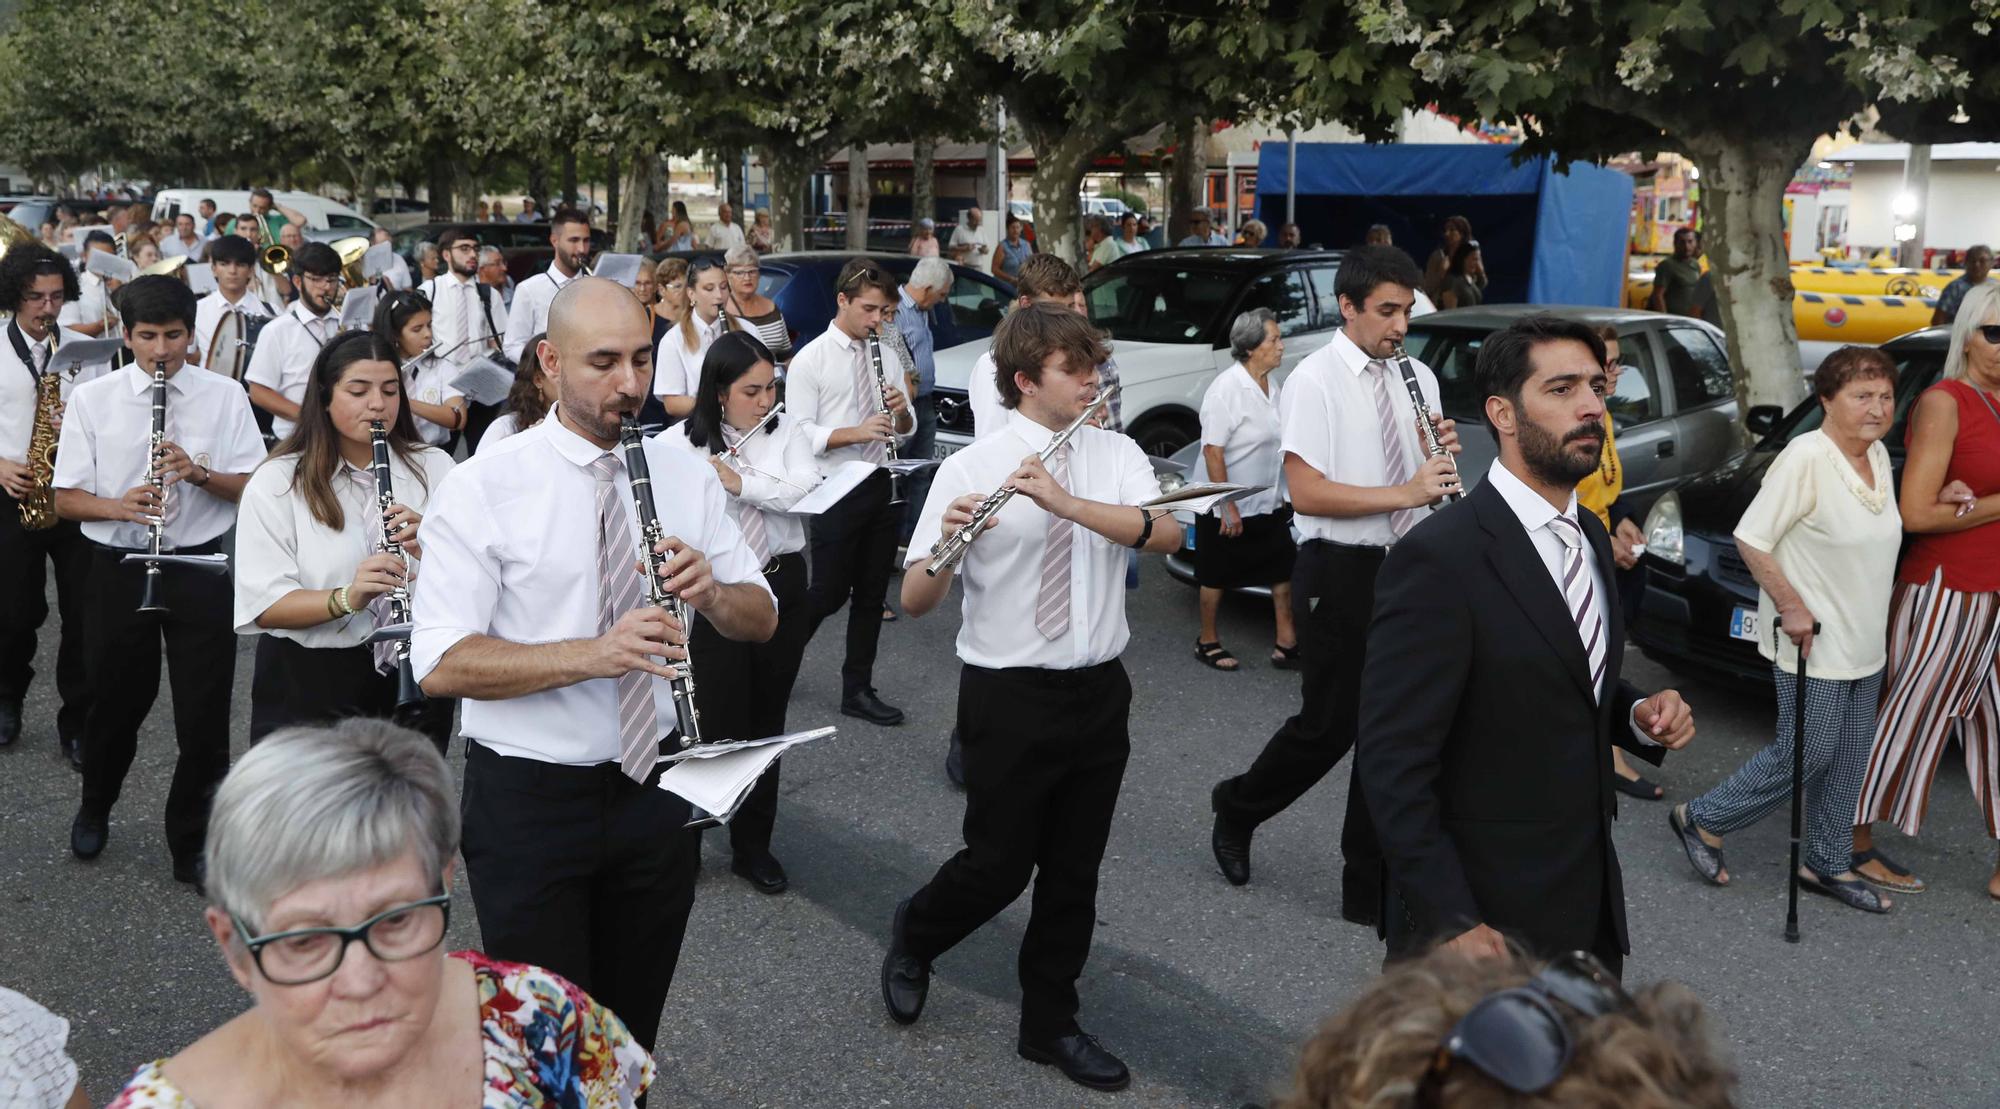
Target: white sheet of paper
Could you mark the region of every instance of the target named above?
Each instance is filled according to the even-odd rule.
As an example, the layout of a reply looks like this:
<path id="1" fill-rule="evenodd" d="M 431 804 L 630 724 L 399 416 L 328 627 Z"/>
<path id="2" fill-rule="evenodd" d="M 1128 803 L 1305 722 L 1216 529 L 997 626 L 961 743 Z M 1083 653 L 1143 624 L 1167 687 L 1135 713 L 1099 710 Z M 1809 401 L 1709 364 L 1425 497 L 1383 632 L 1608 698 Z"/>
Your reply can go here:
<path id="1" fill-rule="evenodd" d="M 106 251 L 93 251 L 88 257 L 86 265 L 87 271 L 107 279 L 129 282 L 138 276 L 138 269 L 131 261 Z"/>
<path id="2" fill-rule="evenodd" d="M 217 286 L 210 263 L 188 263 L 184 268 L 184 273 L 191 289 L 198 297 L 217 290 Z"/>
<path id="3" fill-rule="evenodd" d="M 875 472 L 877 468 L 874 464 L 858 459 L 845 462 L 827 473 L 822 483 L 812 492 L 793 505 L 789 512 L 795 515 L 816 515 L 829 509 Z"/>
<path id="4" fill-rule="evenodd" d="M 73 265 L 80 256 L 81 248 L 77 243 L 61 243 L 56 250 Z"/>
<path id="5" fill-rule="evenodd" d="M 611 280 L 630 288 L 635 285 L 639 269 L 644 260 L 640 254 L 614 253 L 603 253 L 598 256 L 593 267 L 594 276 Z"/>
<path id="6" fill-rule="evenodd" d="M 490 405 L 499 404 L 505 401 L 514 381 L 515 373 L 489 355 L 470 362 L 452 378 L 451 384 L 473 402 Z"/>
<path id="7" fill-rule="evenodd" d="M 1266 486 L 1250 486 L 1227 483 L 1190 483 L 1173 493 L 1165 494 L 1140 503 L 1141 508 L 1166 508 L 1200 514 L 1223 502 L 1242 498 L 1262 490 Z"/>
<path id="8" fill-rule="evenodd" d="M 887 468 L 897 475 L 905 476 L 940 466 L 940 460 L 933 458 L 900 458 L 887 464 Z"/>
<path id="9" fill-rule="evenodd" d="M 74 373 L 88 367 L 109 364 L 124 343 L 119 339 L 97 339 L 69 342 L 59 346 L 51 363 L 52 368 L 61 373 Z"/>
<path id="10" fill-rule="evenodd" d="M 832 726 L 742 743 L 704 744 L 669 757 L 675 761 L 661 776 L 657 787 L 681 797 L 723 824 L 734 816 L 758 780 L 776 759 L 796 745 L 836 733 Z"/>
<path id="11" fill-rule="evenodd" d="M 361 262 L 363 277 L 370 280 L 389 272 L 394 266 L 394 252 L 391 242 L 385 241 L 370 246 L 363 255 Z"/>
<path id="12" fill-rule="evenodd" d="M 108 224 L 102 225 L 80 225 L 73 228 L 68 232 L 71 241 L 81 249 L 90 234 L 96 232 L 102 232 L 106 235 L 115 238 L 115 234 L 112 227 Z"/>
<path id="13" fill-rule="evenodd" d="M 377 298 L 377 288 L 371 285 L 347 291 L 342 302 L 339 325 L 341 331 L 364 329 L 371 325 Z"/>

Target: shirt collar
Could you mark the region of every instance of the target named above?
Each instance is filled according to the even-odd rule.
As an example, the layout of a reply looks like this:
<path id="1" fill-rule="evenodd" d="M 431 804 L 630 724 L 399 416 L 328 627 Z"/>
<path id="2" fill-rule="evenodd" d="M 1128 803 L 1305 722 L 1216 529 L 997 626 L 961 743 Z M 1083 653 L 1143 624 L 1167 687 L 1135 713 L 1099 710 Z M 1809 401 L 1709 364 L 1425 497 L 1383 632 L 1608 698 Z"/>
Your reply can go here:
<path id="1" fill-rule="evenodd" d="M 136 362 L 125 368 L 128 374 L 128 385 L 132 394 L 137 395 L 150 389 L 153 378 L 151 369 L 144 367 Z M 167 379 L 170 390 L 176 394 L 183 395 L 187 394 L 188 386 L 184 380 L 190 367 L 185 364 Z"/>
<path id="2" fill-rule="evenodd" d="M 1345 333 L 1344 329 L 1338 329 L 1328 344 L 1342 364 L 1349 372 L 1358 377 L 1366 372 L 1367 366 L 1371 361 L 1377 361 L 1369 356 Z"/>
<path id="3" fill-rule="evenodd" d="M 1055 433 L 1022 413 L 1016 408 L 1008 412 L 1008 425 L 1032 450 L 1039 452 L 1045 449 Z"/>
<path id="4" fill-rule="evenodd" d="M 557 405 L 552 405 L 544 419 L 537 426 L 564 459 L 581 468 L 590 466 L 597 459 L 610 452 L 572 431 L 558 419 Z"/>
<path id="5" fill-rule="evenodd" d="M 863 341 L 849 336 L 836 324 L 829 323 L 827 332 L 836 346 L 845 351 L 850 351 L 861 345 Z"/>
<path id="6" fill-rule="evenodd" d="M 576 277 L 568 276 L 563 274 L 556 262 L 552 261 L 546 272 L 558 289 Z"/>
<path id="7" fill-rule="evenodd" d="M 454 285 L 463 286 L 470 286 L 476 283 L 478 279 L 476 273 L 470 277 L 462 277 L 450 269 L 448 264 L 445 271 L 435 278 L 434 282 L 448 282 Z"/>
<path id="8" fill-rule="evenodd" d="M 313 316 L 306 307 L 302 297 L 293 302 L 290 311 L 301 323 L 308 323 L 338 319 L 338 315 L 330 309 L 324 316 Z"/>
<path id="9" fill-rule="evenodd" d="M 1502 497 L 1529 534 L 1544 527 L 1558 515 L 1566 515 L 1575 521 L 1577 513 L 1577 498 L 1572 490 L 1565 512 L 1560 513 L 1542 496 L 1530 487 L 1497 459 L 1488 469 L 1487 480 Z"/>

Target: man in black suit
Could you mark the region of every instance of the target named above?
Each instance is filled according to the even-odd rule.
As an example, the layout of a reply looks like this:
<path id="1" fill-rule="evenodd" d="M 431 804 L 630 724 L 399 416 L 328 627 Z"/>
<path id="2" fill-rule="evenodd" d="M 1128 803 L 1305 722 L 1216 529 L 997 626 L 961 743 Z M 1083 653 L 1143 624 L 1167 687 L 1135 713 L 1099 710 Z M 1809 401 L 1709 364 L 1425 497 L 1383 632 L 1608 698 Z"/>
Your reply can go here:
<path id="1" fill-rule="evenodd" d="M 1591 328 L 1545 315 L 1521 319 L 1486 340 L 1474 376 L 1500 455 L 1479 489 L 1415 528 L 1391 550 L 1380 573 L 1362 688 L 1358 774 L 1385 854 L 1388 883 L 1382 931 L 1393 959 L 1440 940 L 1474 954 L 1501 954 L 1507 936 L 1543 953 L 1586 948 L 1617 972 L 1629 947 L 1621 877 L 1609 827 L 1616 810 L 1610 752 L 1615 744 L 1652 763 L 1693 738 L 1693 716 L 1675 690 L 1643 696 L 1619 677 L 1624 633 L 1607 536 L 1592 513 L 1577 511 L 1573 487 L 1597 465 L 1602 438 L 1603 345 Z"/>

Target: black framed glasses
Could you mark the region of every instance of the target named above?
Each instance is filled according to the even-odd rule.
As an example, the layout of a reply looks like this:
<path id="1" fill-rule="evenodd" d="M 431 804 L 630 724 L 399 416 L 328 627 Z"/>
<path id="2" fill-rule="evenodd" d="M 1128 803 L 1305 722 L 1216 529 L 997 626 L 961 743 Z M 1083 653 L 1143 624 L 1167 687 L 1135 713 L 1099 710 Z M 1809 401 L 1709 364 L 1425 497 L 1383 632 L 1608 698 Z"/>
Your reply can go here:
<path id="1" fill-rule="evenodd" d="M 1991 345 L 2000 346 L 2000 324 L 1979 325 L 1975 328 L 1987 344 Z"/>
<path id="2" fill-rule="evenodd" d="M 361 941 L 375 958 L 384 962 L 405 961 L 432 951 L 442 943 L 449 926 L 450 896 L 446 891 L 432 897 L 390 907 L 351 928 L 323 927 L 292 930 L 253 937 L 241 919 L 232 912 L 230 918 L 262 974 L 275 985 L 301 985 L 324 979 L 337 971 L 350 944 Z"/>
<path id="3" fill-rule="evenodd" d="M 1573 951 L 1552 961 L 1526 985 L 1497 991 L 1484 997 L 1457 1022 L 1442 1041 L 1417 1093 L 1416 1105 L 1438 1105 L 1444 1077 L 1454 1060 L 1469 1064 L 1509 1091 L 1525 1095 L 1537 1094 L 1554 1085 L 1566 1070 L 1575 1047 L 1571 1025 L 1556 1008 L 1556 1002 L 1588 1019 L 1596 1019 L 1630 1005 L 1630 997 L 1604 965 L 1588 952 Z"/>

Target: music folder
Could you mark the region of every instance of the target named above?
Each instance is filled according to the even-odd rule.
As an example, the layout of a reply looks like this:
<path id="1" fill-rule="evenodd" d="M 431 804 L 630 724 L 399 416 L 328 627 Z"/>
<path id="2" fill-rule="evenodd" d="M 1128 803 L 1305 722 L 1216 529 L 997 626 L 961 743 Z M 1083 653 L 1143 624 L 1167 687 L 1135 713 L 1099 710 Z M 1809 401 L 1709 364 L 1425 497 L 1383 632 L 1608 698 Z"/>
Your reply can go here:
<path id="1" fill-rule="evenodd" d="M 672 764 L 661 776 L 657 787 L 686 799 L 698 812 L 694 824 L 726 824 L 735 816 L 758 780 L 776 759 L 794 746 L 836 734 L 837 728 L 828 726 L 758 740 L 704 743 L 661 756 Z"/>
<path id="2" fill-rule="evenodd" d="M 342 299 L 338 329 L 342 332 L 370 327 L 377 299 L 377 288 L 371 284 L 347 290 Z"/>
<path id="3" fill-rule="evenodd" d="M 474 360 L 458 371 L 451 380 L 451 385 L 475 403 L 493 405 L 505 402 L 516 377 L 516 373 L 489 355 Z"/>
<path id="4" fill-rule="evenodd" d="M 629 288 L 633 287 L 644 259 L 638 254 L 606 252 L 598 256 L 592 269 L 592 275 L 616 282 Z"/>
<path id="5" fill-rule="evenodd" d="M 50 369 L 75 377 L 85 368 L 98 365 L 108 365 L 124 344 L 122 339 L 93 339 L 65 343 L 59 346 L 50 362 Z"/>
<path id="6" fill-rule="evenodd" d="M 1175 491 L 1141 502 L 1139 508 L 1164 508 L 1201 514 L 1222 503 L 1239 499 L 1263 490 L 1268 486 L 1251 486 L 1228 483 L 1190 483 Z"/>
<path id="7" fill-rule="evenodd" d="M 878 470 L 877 465 L 863 460 L 849 460 L 833 468 L 815 489 L 797 502 L 787 511 L 794 515 L 816 515 L 830 508 Z"/>

